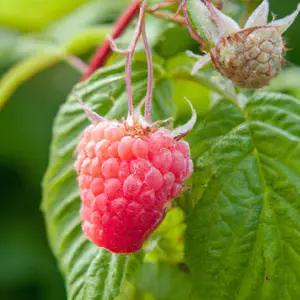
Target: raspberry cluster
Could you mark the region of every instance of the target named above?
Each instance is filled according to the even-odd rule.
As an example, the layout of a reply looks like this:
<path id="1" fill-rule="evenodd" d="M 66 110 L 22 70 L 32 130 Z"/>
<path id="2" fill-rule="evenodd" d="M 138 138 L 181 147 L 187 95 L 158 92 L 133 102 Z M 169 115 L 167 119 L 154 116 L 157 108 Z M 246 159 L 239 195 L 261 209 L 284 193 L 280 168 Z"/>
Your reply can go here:
<path id="1" fill-rule="evenodd" d="M 164 128 L 150 128 L 144 129 L 140 126 L 128 128 L 125 124 L 114 121 L 105 121 L 95 125 L 90 125 L 84 132 L 78 146 L 78 157 L 74 167 L 79 175 L 78 180 L 81 192 L 82 205 L 81 216 L 83 221 L 82 226 L 84 232 L 89 239 L 97 245 L 116 253 L 131 253 L 140 249 L 143 243 L 163 219 L 166 206 L 170 200 L 179 195 L 183 189 L 183 182 L 192 175 L 193 167 L 189 146 L 186 142 L 173 139 L 170 131 Z"/>

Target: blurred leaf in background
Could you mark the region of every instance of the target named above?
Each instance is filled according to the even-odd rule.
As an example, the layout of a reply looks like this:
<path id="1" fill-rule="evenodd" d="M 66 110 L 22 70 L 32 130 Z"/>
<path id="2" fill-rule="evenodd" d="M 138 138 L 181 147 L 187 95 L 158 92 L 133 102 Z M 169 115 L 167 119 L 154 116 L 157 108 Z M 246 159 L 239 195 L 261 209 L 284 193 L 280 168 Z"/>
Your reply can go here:
<path id="1" fill-rule="evenodd" d="M 51 139 L 51 130 L 53 119 L 62 100 L 79 77 L 73 70 L 68 67 L 60 65 L 39 75 L 23 86 L 17 91 L 0 115 L 0 176 L 1 202 L 0 221 L 2 230 L 0 232 L 0 263 L 1 267 L 0 278 L 0 299 L 65 299 L 63 283 L 49 248 L 44 228 L 44 221 L 39 208 L 41 196 L 40 183 L 45 169 L 47 165 L 49 144 Z"/>
<path id="2" fill-rule="evenodd" d="M 88 0 L 67 0 L 63 1 L 57 0 L 47 1 L 37 0 L 39 1 L 33 0 L 22 1 L 18 0 L 10 0 L 8 1 L 0 1 L 0 25 L 8 26 L 9 27 L 18 29 L 22 31 L 37 31 L 41 30 L 44 26 L 53 21 L 63 16 L 71 11 L 75 8 L 84 3 Z"/>

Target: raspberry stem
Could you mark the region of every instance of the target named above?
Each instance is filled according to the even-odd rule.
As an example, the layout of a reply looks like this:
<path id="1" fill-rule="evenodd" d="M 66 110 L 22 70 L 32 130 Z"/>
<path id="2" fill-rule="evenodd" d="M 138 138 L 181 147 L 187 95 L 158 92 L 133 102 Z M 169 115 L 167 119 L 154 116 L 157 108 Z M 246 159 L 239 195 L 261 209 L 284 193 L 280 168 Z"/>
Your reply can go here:
<path id="1" fill-rule="evenodd" d="M 133 118 L 133 104 L 132 91 L 131 80 L 132 64 L 134 52 L 143 27 L 144 27 L 144 23 L 143 22 L 146 5 L 146 1 L 144 1 L 140 9 L 139 18 L 138 22 L 132 42 L 128 50 L 128 55 L 126 67 L 126 79 L 125 77 L 128 96 L 128 114 L 129 118 Z"/>
<path id="2" fill-rule="evenodd" d="M 149 10 L 148 13 L 158 18 L 165 19 L 174 22 L 184 25 L 186 24 L 186 22 L 185 18 L 179 15 L 173 14 L 166 13 L 158 11 L 153 11 Z"/>
<path id="3" fill-rule="evenodd" d="M 163 8 L 171 5 L 177 2 L 177 0 L 166 0 L 165 2 L 159 3 L 152 6 L 147 9 L 147 11 L 149 11 L 153 12 L 159 10 L 161 8 Z"/>
<path id="4" fill-rule="evenodd" d="M 144 17 L 146 6 L 146 1 L 144 1 L 140 9 L 139 17 L 132 41 L 130 45 L 127 49 L 123 50 L 118 48 L 117 45 L 112 37 L 108 36 L 108 38 L 112 50 L 117 53 L 127 55 L 127 60 L 126 64 L 125 77 L 126 86 L 128 97 L 128 116 L 129 120 L 133 121 L 133 105 L 132 86 L 131 82 L 132 64 L 133 58 L 137 43 L 141 34 L 144 22 Z M 148 54 L 147 54 L 147 60 L 148 58 Z M 150 51 L 148 48 L 148 52 Z M 150 59 L 151 61 L 151 57 L 150 55 Z"/>
<path id="5" fill-rule="evenodd" d="M 171 14 L 158 11 L 161 8 L 163 8 L 171 5 L 179 1 L 177 0 L 171 0 L 167 1 L 160 3 L 147 8 L 147 13 L 151 14 L 154 16 L 175 22 L 185 25 L 187 23 L 186 22 L 185 18 L 179 15 L 180 9 L 181 11 L 181 7 L 180 4 L 175 14 Z"/>
<path id="6" fill-rule="evenodd" d="M 153 65 L 151 51 L 147 38 L 146 33 L 145 27 L 145 23 L 143 21 L 142 28 L 142 38 L 144 43 L 148 66 L 148 82 L 146 98 L 145 107 L 145 118 L 146 122 L 150 123 L 151 113 L 151 103 L 152 99 L 153 81 Z"/>
<path id="7" fill-rule="evenodd" d="M 82 74 L 87 71 L 88 67 L 89 66 L 79 58 L 76 56 L 71 55 L 67 55 L 66 54 L 65 59 L 69 64 L 71 66 L 76 70 L 80 72 Z"/>

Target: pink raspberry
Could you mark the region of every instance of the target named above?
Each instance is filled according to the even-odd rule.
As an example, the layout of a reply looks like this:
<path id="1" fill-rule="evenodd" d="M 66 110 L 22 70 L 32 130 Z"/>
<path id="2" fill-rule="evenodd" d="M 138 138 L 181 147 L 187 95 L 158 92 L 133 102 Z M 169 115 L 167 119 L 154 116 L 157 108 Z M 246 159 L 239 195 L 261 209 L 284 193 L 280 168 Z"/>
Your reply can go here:
<path id="1" fill-rule="evenodd" d="M 157 227 L 163 219 L 168 202 L 179 195 L 183 189 L 183 183 L 191 174 L 193 170 L 189 146 L 186 142 L 173 139 L 170 131 L 163 128 L 142 128 L 138 125 L 131 127 L 116 121 L 105 121 L 95 125 L 90 125 L 84 132 L 78 147 L 78 157 L 74 167 L 79 175 L 78 180 L 81 192 L 82 205 L 81 216 L 83 220 L 82 227 L 87 237 L 99 247 L 103 247 L 115 253 L 131 253 L 140 249 L 143 243 Z"/>

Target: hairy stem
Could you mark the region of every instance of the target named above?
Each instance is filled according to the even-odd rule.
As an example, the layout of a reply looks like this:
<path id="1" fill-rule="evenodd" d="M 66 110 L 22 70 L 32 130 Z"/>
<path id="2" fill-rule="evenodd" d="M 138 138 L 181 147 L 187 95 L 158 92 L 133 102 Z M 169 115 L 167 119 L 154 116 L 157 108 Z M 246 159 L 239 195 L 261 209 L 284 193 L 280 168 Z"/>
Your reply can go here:
<path id="1" fill-rule="evenodd" d="M 83 74 L 87 71 L 88 67 L 89 66 L 79 58 L 75 56 L 71 55 L 67 55 L 66 54 L 65 59 L 69 64 L 71 66 L 76 70 Z"/>
<path id="2" fill-rule="evenodd" d="M 144 1 L 140 9 L 139 19 L 138 22 L 134 35 L 132 42 L 128 50 L 127 49 L 128 55 L 126 66 L 126 76 L 125 81 L 126 79 L 126 85 L 128 96 L 128 114 L 129 118 L 133 118 L 133 102 L 132 91 L 131 78 L 132 66 L 133 56 L 135 51 L 136 45 L 140 36 L 142 30 L 143 24 L 144 15 L 146 6 L 146 2 Z"/>
<path id="3" fill-rule="evenodd" d="M 145 48 L 146 56 L 147 56 L 148 70 L 148 82 L 146 98 L 145 107 L 145 119 L 149 124 L 151 117 L 151 103 L 152 99 L 153 83 L 153 65 L 151 51 L 147 38 L 146 33 L 145 27 L 145 23 L 143 21 L 142 28 L 142 37 Z"/>
<path id="4" fill-rule="evenodd" d="M 185 25 L 187 23 L 186 22 L 185 18 L 179 15 L 179 13 L 181 9 L 181 5 L 179 5 L 179 6 L 175 14 L 172 14 L 158 11 L 159 9 L 175 4 L 173 3 L 178 3 L 180 4 L 181 0 L 165 0 L 165 2 L 159 3 L 155 5 L 148 7 L 147 10 L 148 13 L 159 18 L 165 19 Z"/>
<path id="5" fill-rule="evenodd" d="M 158 10 L 158 9 L 166 7 L 171 5 L 177 2 L 177 0 L 169 0 L 171 1 L 167 1 L 160 3 L 156 4 L 152 6 L 147 9 L 148 10 L 153 12 Z"/>
<path id="6" fill-rule="evenodd" d="M 160 18 L 175 22 L 181 24 L 185 25 L 186 23 L 186 21 L 184 17 L 174 14 L 166 13 L 158 11 L 155 11 L 149 10 L 148 13 L 158 18 Z"/>
<path id="7" fill-rule="evenodd" d="M 111 36 L 112 40 L 118 38 L 126 29 L 131 23 L 138 14 L 139 12 L 139 6 L 142 0 L 133 0 L 133 1 L 117 21 L 113 29 Z M 90 77 L 97 69 L 104 65 L 106 61 L 112 50 L 111 45 L 111 40 L 107 39 L 97 50 L 95 55 L 93 56 L 89 65 L 87 69 L 82 76 L 81 81 L 86 79 Z M 172 4 L 181 1 L 179 0 L 166 0 L 165 2 L 149 7 L 149 13 L 154 15 L 160 18 L 164 18 L 182 24 L 186 24 L 185 19 L 178 15 L 177 13 L 173 16 L 166 13 L 162 13 L 157 11 L 158 9 Z"/>

